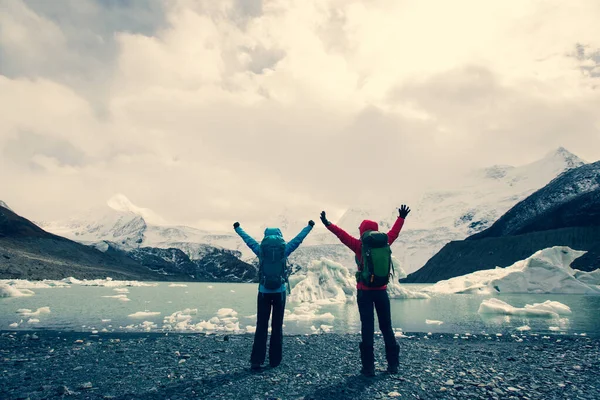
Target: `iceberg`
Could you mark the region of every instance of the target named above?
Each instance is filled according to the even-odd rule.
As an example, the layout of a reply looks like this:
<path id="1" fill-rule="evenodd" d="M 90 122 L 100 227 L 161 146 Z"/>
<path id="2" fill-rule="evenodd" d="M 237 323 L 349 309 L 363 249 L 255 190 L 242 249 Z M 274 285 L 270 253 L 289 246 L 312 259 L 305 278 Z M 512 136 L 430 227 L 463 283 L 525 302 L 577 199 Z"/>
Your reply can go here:
<path id="1" fill-rule="evenodd" d="M 356 297 L 356 279 L 354 273 L 341 264 L 323 257 L 318 260 L 313 260 L 307 267 L 300 270 L 289 278 L 291 289 L 290 302 L 301 303 L 334 304 L 342 304 L 355 301 Z M 388 291 L 390 298 L 411 299 L 429 299 L 430 297 L 427 293 L 411 291 L 404 288 L 398 283 L 398 279 L 407 276 L 397 259 L 392 258 L 395 272 L 388 285 Z"/>
<path id="2" fill-rule="evenodd" d="M 543 303 L 535 303 L 532 305 L 527 304 L 522 308 L 518 308 L 496 298 L 491 298 L 483 301 L 480 306 L 478 312 L 480 314 L 491 314 L 508 315 L 532 317 L 557 318 L 562 315 L 571 314 L 571 311 L 569 307 L 561 303 L 554 301 L 547 301 Z"/>
<path id="3" fill-rule="evenodd" d="M 574 250 L 568 247 L 557 246 L 538 251 L 529 258 L 519 261 L 508 267 L 489 270 L 484 270 L 442 281 L 421 290 L 429 293 L 452 294 L 458 294 L 462 293 L 475 294 L 512 293 L 559 294 L 577 294 L 600 295 L 600 287 L 596 284 L 600 278 L 600 269 L 590 272 L 584 272 L 573 269 L 569 266 L 576 259 L 586 253 Z"/>

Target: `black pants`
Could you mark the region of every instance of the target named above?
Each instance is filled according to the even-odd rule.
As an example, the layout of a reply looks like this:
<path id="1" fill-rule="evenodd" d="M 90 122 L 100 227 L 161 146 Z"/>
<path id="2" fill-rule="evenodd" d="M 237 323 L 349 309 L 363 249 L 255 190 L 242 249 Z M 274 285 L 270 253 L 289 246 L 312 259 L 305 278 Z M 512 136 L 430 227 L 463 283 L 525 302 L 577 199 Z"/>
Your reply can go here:
<path id="1" fill-rule="evenodd" d="M 286 292 L 281 293 L 259 293 L 257 303 L 257 324 L 251 358 L 251 364 L 263 364 L 266 356 L 266 348 L 268 332 L 268 327 L 271 311 L 273 315 L 271 327 L 272 327 L 269 351 L 269 361 L 271 366 L 276 366 L 280 364 L 282 357 L 282 347 L 283 333 L 282 329 L 286 298 Z"/>
<path id="2" fill-rule="evenodd" d="M 390 349 L 397 345 L 392 327 L 390 302 L 387 290 L 357 290 L 357 299 L 361 323 L 361 327 L 362 341 L 365 346 L 372 348 L 374 343 L 374 309 L 376 310 L 380 327 L 385 343 L 386 348 Z"/>

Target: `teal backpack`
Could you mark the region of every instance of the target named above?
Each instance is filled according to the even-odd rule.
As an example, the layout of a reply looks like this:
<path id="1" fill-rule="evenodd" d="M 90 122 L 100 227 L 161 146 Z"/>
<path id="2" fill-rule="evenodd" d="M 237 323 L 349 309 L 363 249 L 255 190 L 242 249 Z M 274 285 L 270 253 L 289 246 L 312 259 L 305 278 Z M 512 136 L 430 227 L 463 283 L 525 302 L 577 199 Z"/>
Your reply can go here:
<path id="1" fill-rule="evenodd" d="M 375 231 L 367 231 L 361 236 L 362 248 L 362 265 L 357 261 L 359 265 L 359 270 L 356 274 L 357 281 L 362 283 L 368 287 L 380 287 L 388 284 L 390 277 L 394 273 L 391 248 L 388 243 L 388 237 L 386 233 Z"/>
<path id="2" fill-rule="evenodd" d="M 271 290 L 278 289 L 287 281 L 287 266 L 285 254 L 286 243 L 282 236 L 273 235 L 271 236 L 265 236 L 260 245 L 259 270 L 260 283 L 267 289 Z"/>

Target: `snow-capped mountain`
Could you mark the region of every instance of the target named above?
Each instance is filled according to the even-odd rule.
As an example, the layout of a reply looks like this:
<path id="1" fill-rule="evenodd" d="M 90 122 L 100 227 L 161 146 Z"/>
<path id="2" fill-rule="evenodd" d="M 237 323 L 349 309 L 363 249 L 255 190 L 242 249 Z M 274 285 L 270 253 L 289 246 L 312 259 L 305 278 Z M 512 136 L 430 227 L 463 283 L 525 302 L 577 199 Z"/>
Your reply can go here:
<path id="1" fill-rule="evenodd" d="M 447 187 L 425 193 L 418 203 L 410 205 L 412 209 L 401 234 L 393 247 L 393 251 L 407 273 L 413 272 L 422 266 L 446 244 L 451 241 L 464 239 L 491 226 L 497 219 L 517 203 L 545 185 L 562 173 L 585 164 L 583 160 L 561 147 L 535 162 L 518 167 L 502 165 L 476 170 L 464 177 L 459 177 Z M 371 210 L 359 208 L 352 208 L 345 213 L 338 223 L 341 227 L 357 234 L 360 222 L 365 219 L 371 219 L 378 222 L 381 230 L 389 229 L 397 216 L 397 210 Z"/>
<path id="2" fill-rule="evenodd" d="M 145 247 L 162 248 L 178 248 L 188 255 L 193 261 L 201 258 L 214 247 L 239 252 L 238 257 L 242 258 L 251 257 L 251 252 L 239 240 L 238 236 L 234 233 L 218 233 L 206 231 L 186 226 L 179 226 L 157 225 L 156 221 L 164 221 L 164 219 L 150 209 L 137 207 L 122 194 L 118 194 L 109 199 L 105 208 L 93 210 L 65 221 L 47 222 L 37 222 L 39 226 L 50 232 L 82 243 L 91 245 L 106 241 L 113 243 L 123 250 L 128 250 Z"/>
<path id="3" fill-rule="evenodd" d="M 393 247 L 394 254 L 406 272 L 410 273 L 421 267 L 447 243 L 454 240 L 461 240 L 487 228 L 509 209 L 565 171 L 583 165 L 583 161 L 562 147 L 535 162 L 521 166 L 496 165 L 488 168 L 476 170 L 464 177 L 459 177 L 447 186 L 422 194 L 418 203 L 410 204 L 412 211 L 401 234 Z M 206 254 L 210 246 L 234 251 L 243 260 L 250 261 L 255 257 L 234 232 L 211 232 L 185 226 L 170 226 L 163 224 L 164 220 L 151 210 L 135 206 L 123 195 L 117 195 L 108 201 L 108 208 L 62 222 L 40 223 L 41 227 L 53 233 L 88 244 L 109 241 L 128 249 L 147 247 L 166 249 L 171 248 L 181 249 L 191 260 L 198 260 Z M 354 265 L 354 255 L 340 244 L 336 237 L 321 228 L 312 232 L 289 260 L 296 265 L 307 265 L 310 261 L 325 256 L 348 267 Z M 358 227 L 363 219 L 371 219 L 378 222 L 381 230 L 390 229 L 398 214 L 397 209 L 378 209 L 362 207 L 352 207 L 335 223 L 358 237 Z M 275 226 L 281 229 L 285 238 L 289 240 L 307 225 L 308 220 L 296 218 L 290 210 L 285 209 L 265 223 L 260 232 L 249 232 L 259 241 L 264 227 Z M 311 217 L 319 225 L 318 214 Z M 398 199 L 399 206 L 403 199 Z"/>

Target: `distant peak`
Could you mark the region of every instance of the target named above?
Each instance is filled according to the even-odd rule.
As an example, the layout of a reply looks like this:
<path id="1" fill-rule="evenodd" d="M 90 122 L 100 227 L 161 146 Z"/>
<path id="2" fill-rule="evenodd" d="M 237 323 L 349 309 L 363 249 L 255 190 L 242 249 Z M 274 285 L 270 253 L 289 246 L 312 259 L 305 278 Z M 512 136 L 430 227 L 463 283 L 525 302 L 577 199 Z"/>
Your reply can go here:
<path id="1" fill-rule="evenodd" d="M 586 162 L 565 148 L 561 146 L 556 149 L 557 150 L 552 151 L 545 156 L 544 159 L 558 160 L 565 163 L 567 169 L 579 167 L 580 166 L 586 164 Z"/>
<path id="2" fill-rule="evenodd" d="M 114 210 L 124 212 L 132 212 L 137 213 L 136 211 L 138 208 L 124 195 L 119 193 L 114 195 L 107 201 L 107 205 Z"/>
<path id="3" fill-rule="evenodd" d="M 6 203 L 1 200 L 0 201 L 0 206 L 5 208 L 11 211 L 13 210 L 6 204 Z"/>
<path id="4" fill-rule="evenodd" d="M 128 212 L 133 213 L 140 216 L 150 223 L 161 225 L 165 223 L 162 217 L 161 217 L 153 211 L 151 209 L 138 207 L 129 200 L 124 194 L 118 193 L 113 196 L 107 201 L 107 205 L 112 209 L 119 212 Z"/>

